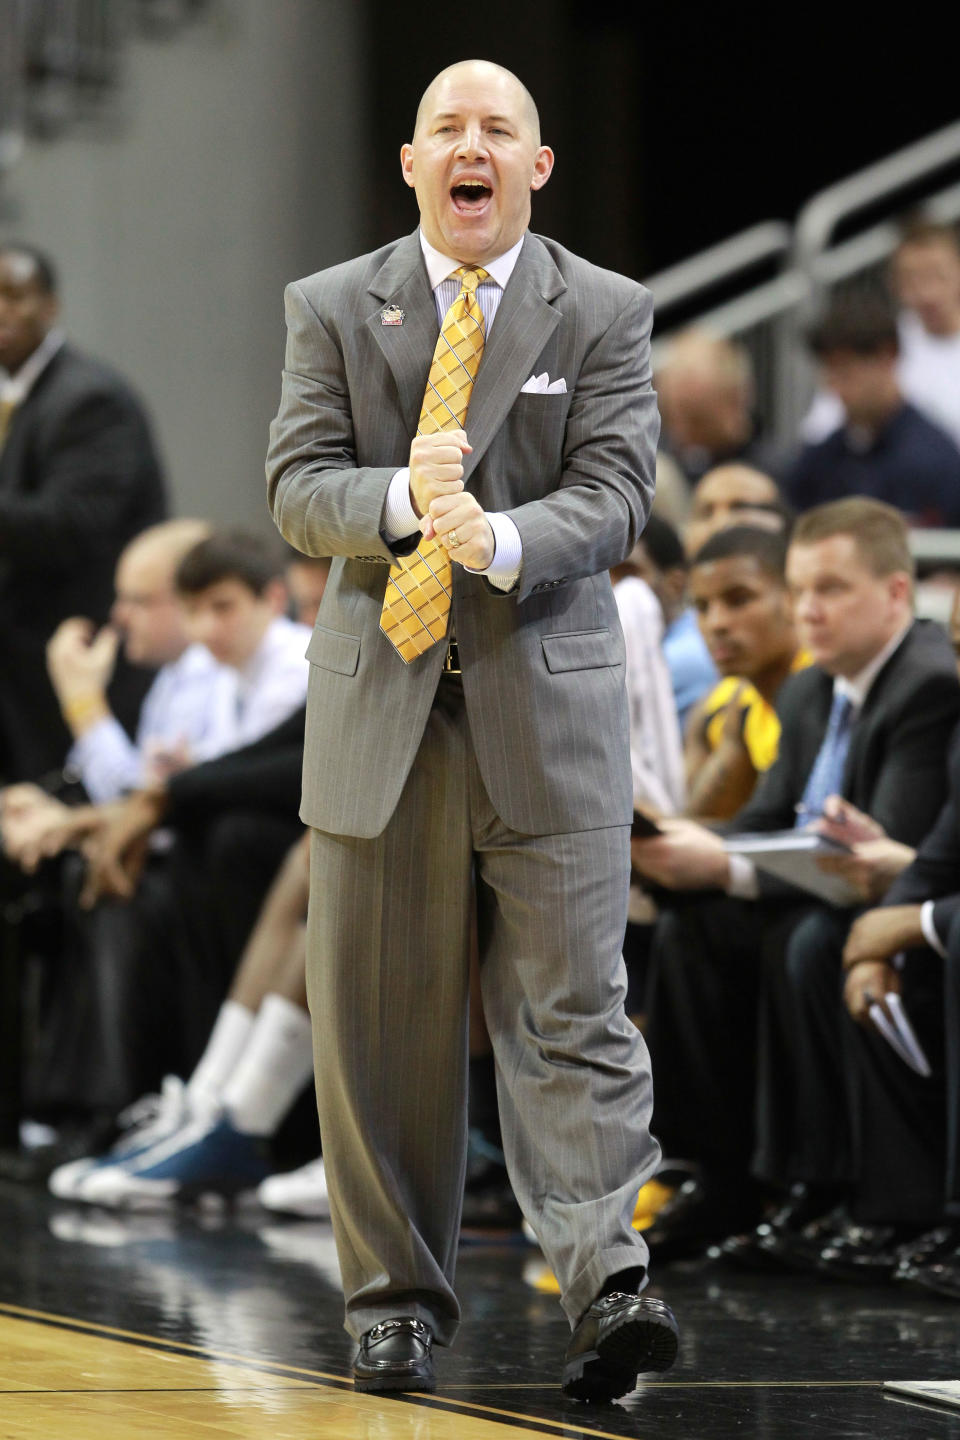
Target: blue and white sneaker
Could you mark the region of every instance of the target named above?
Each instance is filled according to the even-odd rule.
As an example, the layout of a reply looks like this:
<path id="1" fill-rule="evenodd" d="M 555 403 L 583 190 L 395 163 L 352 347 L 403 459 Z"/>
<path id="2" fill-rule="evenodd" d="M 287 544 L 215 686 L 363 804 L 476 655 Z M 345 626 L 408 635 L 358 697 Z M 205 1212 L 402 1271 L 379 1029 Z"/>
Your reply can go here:
<path id="1" fill-rule="evenodd" d="M 102 1169 L 111 1168 L 135 1157 L 181 1129 L 192 1117 L 194 1112 L 186 1085 L 179 1077 L 171 1075 L 163 1079 L 161 1093 L 144 1096 L 129 1107 L 117 1119 L 122 1133 L 107 1154 L 78 1159 L 57 1167 L 49 1176 L 48 1187 L 60 1200 L 85 1201 L 84 1186 L 88 1177 Z"/>
<path id="2" fill-rule="evenodd" d="M 86 1201 L 112 1208 L 151 1209 L 208 1194 L 231 1196 L 256 1187 L 270 1172 L 268 1148 L 263 1139 L 238 1131 L 224 1114 L 197 1119 L 146 1151 L 110 1167 L 104 1167 L 87 1177 L 83 1187 Z"/>

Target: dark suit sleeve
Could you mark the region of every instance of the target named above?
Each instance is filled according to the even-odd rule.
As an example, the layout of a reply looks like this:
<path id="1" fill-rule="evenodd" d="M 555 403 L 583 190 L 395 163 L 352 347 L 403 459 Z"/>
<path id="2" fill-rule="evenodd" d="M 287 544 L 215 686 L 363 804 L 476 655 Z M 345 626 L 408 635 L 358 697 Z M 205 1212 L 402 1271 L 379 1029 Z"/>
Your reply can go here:
<path id="1" fill-rule="evenodd" d="M 960 733 L 955 732 L 951 748 L 949 798 L 942 808 L 933 827 L 921 842 L 914 861 L 893 883 L 883 901 L 883 905 L 922 904 L 929 900 L 934 900 L 933 921 L 938 934 L 945 944 L 953 916 L 960 910 L 960 795 Z"/>
<path id="2" fill-rule="evenodd" d="M 902 707 L 886 738 L 884 757 L 866 807 L 891 838 L 917 847 L 933 825 L 943 803 L 946 774 L 945 760 L 960 708 L 960 697 L 954 676 L 935 671 L 912 690 L 908 703 Z"/>
<path id="3" fill-rule="evenodd" d="M 295 818 L 300 806 L 305 714 L 302 707 L 279 726 L 252 744 L 174 775 L 167 783 L 168 808 L 165 816 L 172 825 L 201 824 L 225 810 L 244 808 L 259 809 Z"/>
<path id="4" fill-rule="evenodd" d="M 135 492 L 144 468 L 144 454 L 152 452 L 146 424 L 131 396 L 105 382 L 102 388 L 76 397 L 43 420 L 37 440 L 42 459 L 43 484 L 33 491 L 0 493 L 0 553 L 14 560 L 19 568 L 58 570 L 71 569 L 109 549 L 115 550 L 115 538 L 130 515 L 135 515 L 142 500 Z"/>
<path id="5" fill-rule="evenodd" d="M 923 840 L 912 863 L 893 882 L 883 901 L 883 905 L 915 904 L 952 894 L 960 883 L 960 836 L 957 813 L 951 800 L 942 809 L 934 827 Z"/>

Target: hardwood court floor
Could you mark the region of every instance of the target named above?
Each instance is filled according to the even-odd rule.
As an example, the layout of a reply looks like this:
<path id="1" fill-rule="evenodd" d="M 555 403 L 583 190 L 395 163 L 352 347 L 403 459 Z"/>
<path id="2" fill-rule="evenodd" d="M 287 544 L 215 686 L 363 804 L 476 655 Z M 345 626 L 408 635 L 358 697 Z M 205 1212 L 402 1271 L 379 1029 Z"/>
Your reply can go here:
<path id="1" fill-rule="evenodd" d="M 656 1292 L 673 1302 L 682 1326 L 681 1354 L 675 1370 L 614 1406 L 584 1408 L 563 1403 L 556 1382 L 566 1331 L 553 1298 L 530 1287 L 538 1266 L 536 1253 L 515 1245 L 463 1247 L 459 1271 L 465 1321 L 455 1350 L 438 1354 L 439 1391 L 435 1397 L 388 1399 L 354 1394 L 349 1379 L 350 1342 L 342 1330 L 336 1262 L 328 1226 L 308 1223 L 281 1224 L 257 1210 L 125 1218 L 61 1204 L 36 1191 L 0 1185 L 0 1440 L 364 1440 L 503 1440 L 517 1433 L 574 1440 L 629 1436 L 660 1440 L 960 1440 L 960 1414 L 895 1399 L 881 1390 L 882 1380 L 960 1378 L 960 1308 L 898 1290 L 733 1275 L 698 1266 L 660 1267 Z"/>

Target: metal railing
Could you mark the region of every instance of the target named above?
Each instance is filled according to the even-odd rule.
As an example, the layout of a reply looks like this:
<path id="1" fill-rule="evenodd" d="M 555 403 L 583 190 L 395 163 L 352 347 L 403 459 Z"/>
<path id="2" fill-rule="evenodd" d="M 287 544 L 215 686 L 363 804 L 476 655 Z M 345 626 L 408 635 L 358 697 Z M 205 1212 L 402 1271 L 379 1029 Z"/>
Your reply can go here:
<path id="1" fill-rule="evenodd" d="M 659 320 L 653 363 L 661 362 L 670 334 L 669 323 L 664 334 L 662 313 L 688 303 L 715 283 L 745 274 L 761 255 L 751 256 L 750 237 L 791 232 L 790 265 L 779 274 L 684 321 L 742 342 L 750 353 L 757 376 L 757 401 L 762 416 L 779 440 L 793 440 L 813 390 L 813 372 L 802 340 L 804 328 L 825 296 L 834 286 L 876 270 L 895 250 L 900 234 L 897 224 L 888 218 L 835 245 L 830 243 L 839 227 L 866 209 L 882 203 L 892 209 L 898 195 L 930 178 L 932 186 L 922 201 L 912 207 L 929 218 L 948 224 L 960 221 L 960 183 L 936 186 L 936 176 L 960 160 L 960 122 L 956 122 L 814 195 L 800 211 L 794 228 L 779 221 L 765 222 L 647 280 L 653 292 Z M 705 277 L 712 257 L 724 261 L 711 280 Z M 665 304 L 658 303 L 658 287 L 665 292 Z"/>

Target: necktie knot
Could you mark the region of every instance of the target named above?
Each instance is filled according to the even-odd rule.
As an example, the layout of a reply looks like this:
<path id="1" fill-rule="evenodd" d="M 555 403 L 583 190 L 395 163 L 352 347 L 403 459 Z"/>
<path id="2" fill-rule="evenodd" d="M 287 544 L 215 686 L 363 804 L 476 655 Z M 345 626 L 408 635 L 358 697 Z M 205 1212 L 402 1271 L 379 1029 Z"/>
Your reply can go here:
<path id="1" fill-rule="evenodd" d="M 473 295 L 480 283 L 488 278 L 488 273 L 482 267 L 475 267 L 461 266 L 455 273 L 455 278 L 459 279 L 462 291 L 468 295 Z"/>

